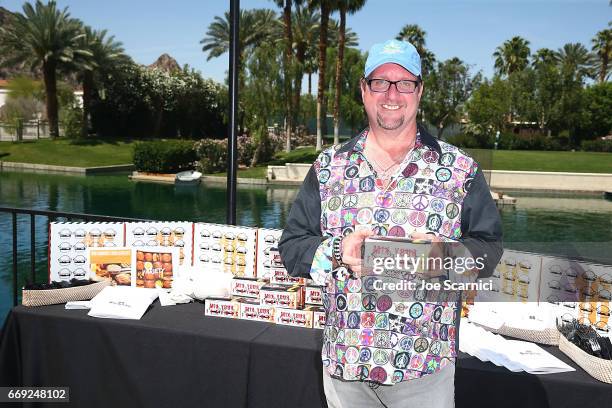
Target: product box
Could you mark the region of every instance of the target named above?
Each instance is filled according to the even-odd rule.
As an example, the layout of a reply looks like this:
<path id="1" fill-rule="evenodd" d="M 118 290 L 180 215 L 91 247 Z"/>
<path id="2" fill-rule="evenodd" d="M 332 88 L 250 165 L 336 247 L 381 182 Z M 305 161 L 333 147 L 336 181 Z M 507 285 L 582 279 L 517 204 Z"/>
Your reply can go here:
<path id="1" fill-rule="evenodd" d="M 253 228 L 217 224 L 195 223 L 194 228 L 194 265 L 198 270 L 209 271 L 213 270 L 230 273 L 237 277 L 255 277 L 255 259 L 257 230 Z"/>
<path id="2" fill-rule="evenodd" d="M 295 284 L 300 285 L 304 285 L 307 283 L 308 279 L 301 277 L 294 277 L 290 276 L 284 268 L 271 268 L 268 274 L 270 281 L 270 283 L 277 284 L 288 284 L 292 285 Z"/>
<path id="3" fill-rule="evenodd" d="M 283 230 L 279 229 L 275 229 L 259 228 L 257 231 L 257 276 L 261 278 L 271 278 L 272 267 L 280 268 L 284 269 L 278 250 L 278 246 Z"/>
<path id="4" fill-rule="evenodd" d="M 233 296 L 254 298 L 259 299 L 259 292 L 261 287 L 267 284 L 266 280 L 254 278 L 233 278 L 231 282 L 231 286 L 230 293 Z"/>
<path id="5" fill-rule="evenodd" d="M 297 285 L 290 286 L 286 285 L 269 284 L 261 287 L 259 295 L 260 304 L 270 306 L 274 306 L 282 308 L 300 308 L 304 306 L 304 287 Z"/>
<path id="6" fill-rule="evenodd" d="M 305 287 L 305 304 L 316 305 L 323 305 L 323 290 L 324 290 L 322 286 L 309 285 Z"/>
<path id="7" fill-rule="evenodd" d="M 275 307 L 271 306 L 261 305 L 257 299 L 247 298 L 239 298 L 240 308 L 240 313 L 239 318 L 242 319 L 259 321 L 275 323 L 274 322 Z"/>
<path id="8" fill-rule="evenodd" d="M 132 248 L 124 247 L 105 247 L 101 248 L 87 248 L 87 258 L 90 268 L 89 279 L 93 281 L 111 280 L 112 285 L 131 286 L 132 282 Z"/>
<path id="9" fill-rule="evenodd" d="M 275 312 L 275 323 L 278 324 L 293 326 L 298 327 L 313 328 L 313 311 L 307 310 L 286 309 L 282 308 L 277 308 Z"/>
<path id="10" fill-rule="evenodd" d="M 94 222 L 90 223 L 76 222 L 52 222 L 49 226 L 49 281 L 68 281 L 74 278 L 85 280 L 89 278 L 90 265 L 87 259 L 87 248 L 92 247 L 96 248 L 107 247 L 124 247 L 124 223 L 114 223 Z"/>
<path id="11" fill-rule="evenodd" d="M 175 247 L 179 248 L 179 265 L 192 265 L 193 233 L 193 223 L 187 222 L 128 222 L 126 225 L 126 246 L 141 247 L 155 247 L 159 246 L 166 247 Z"/>
<path id="12" fill-rule="evenodd" d="M 132 263 L 133 268 L 132 279 L 132 286 L 144 288 L 158 288 L 171 289 L 174 279 L 177 275 L 179 262 L 179 248 L 173 247 L 134 247 L 132 252 L 133 256 Z"/>
<path id="13" fill-rule="evenodd" d="M 304 311 L 313 311 L 313 328 L 320 329 L 324 329 L 326 321 L 326 316 L 325 309 L 320 306 L 310 306 L 308 305 L 304 307 Z"/>
<path id="14" fill-rule="evenodd" d="M 221 317 L 232 318 L 238 318 L 240 314 L 240 303 L 234 299 L 230 298 L 211 298 L 205 298 L 205 316 Z"/>

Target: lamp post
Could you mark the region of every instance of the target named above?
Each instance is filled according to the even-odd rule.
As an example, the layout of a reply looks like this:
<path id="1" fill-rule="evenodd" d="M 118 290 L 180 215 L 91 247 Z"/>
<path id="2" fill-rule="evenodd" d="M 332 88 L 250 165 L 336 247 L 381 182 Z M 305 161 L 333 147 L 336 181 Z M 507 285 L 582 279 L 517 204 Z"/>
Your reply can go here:
<path id="1" fill-rule="evenodd" d="M 238 104 L 238 76 L 240 60 L 239 59 L 239 47 L 238 43 L 239 29 L 239 11 L 240 9 L 239 0 L 230 0 L 230 33 L 229 56 L 229 117 L 228 132 L 227 191 L 226 196 L 227 200 L 226 216 L 227 224 L 232 225 L 236 225 L 236 193 L 237 171 L 237 126 Z"/>

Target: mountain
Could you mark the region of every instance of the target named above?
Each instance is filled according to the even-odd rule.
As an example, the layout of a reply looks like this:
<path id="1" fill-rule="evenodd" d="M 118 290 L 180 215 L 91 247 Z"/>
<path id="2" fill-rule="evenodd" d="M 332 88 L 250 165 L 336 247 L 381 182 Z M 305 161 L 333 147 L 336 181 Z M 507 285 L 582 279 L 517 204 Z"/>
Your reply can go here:
<path id="1" fill-rule="evenodd" d="M 8 10 L 0 6 L 0 27 L 4 26 L 4 25 L 13 14 Z"/>
<path id="2" fill-rule="evenodd" d="M 10 76 L 14 76 L 15 74 L 19 74 L 22 70 L 15 67 L 7 68 L 1 66 L 2 62 L 2 58 L 0 55 L 0 79 L 6 79 Z M 0 6 L 0 27 L 4 27 L 9 21 L 13 15 L 10 11 Z"/>
<path id="3" fill-rule="evenodd" d="M 168 72 L 173 72 L 181 69 L 177 61 L 172 57 L 166 53 L 164 53 L 152 64 L 147 67 L 150 68 L 156 68 Z"/>

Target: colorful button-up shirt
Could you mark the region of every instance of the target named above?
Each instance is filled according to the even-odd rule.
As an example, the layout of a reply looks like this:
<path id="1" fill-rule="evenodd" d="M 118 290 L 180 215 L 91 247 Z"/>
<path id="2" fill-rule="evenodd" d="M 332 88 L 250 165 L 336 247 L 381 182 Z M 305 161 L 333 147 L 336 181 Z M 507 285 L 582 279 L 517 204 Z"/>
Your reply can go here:
<path id="1" fill-rule="evenodd" d="M 332 376 L 345 380 L 371 381 L 383 384 L 393 384 L 436 372 L 455 359 L 457 350 L 459 302 L 392 302 L 389 296 L 363 288 L 361 279 L 340 280 L 331 272 L 333 239 L 367 227 L 379 235 L 406 236 L 413 232 L 433 233 L 446 240 L 459 240 L 468 248 L 474 257 L 481 256 L 487 261 L 480 277 L 490 275 L 501 256 L 501 223 L 497 210 L 478 164 L 468 155 L 456 147 L 437 140 L 420 128 L 415 146 L 407 155 L 391 181 L 380 179 L 363 153 L 368 133 L 367 129 L 344 145 L 333 146 L 323 151 L 312 166 L 292 207 L 279 247 L 281 255 L 290 274 L 297 276 L 308 276 L 326 287 L 324 302 L 327 316 L 322 353 L 323 364 Z"/>

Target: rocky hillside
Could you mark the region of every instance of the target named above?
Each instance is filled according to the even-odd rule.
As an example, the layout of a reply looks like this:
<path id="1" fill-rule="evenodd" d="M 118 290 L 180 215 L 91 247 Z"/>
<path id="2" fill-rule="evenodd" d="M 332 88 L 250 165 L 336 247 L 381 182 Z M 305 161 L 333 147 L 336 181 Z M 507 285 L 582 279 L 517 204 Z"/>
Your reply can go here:
<path id="1" fill-rule="evenodd" d="M 171 72 L 176 71 L 181 69 L 177 61 L 172 57 L 168 54 L 164 53 L 152 64 L 147 67 L 150 68 L 157 68 L 163 70 L 167 72 Z"/>

